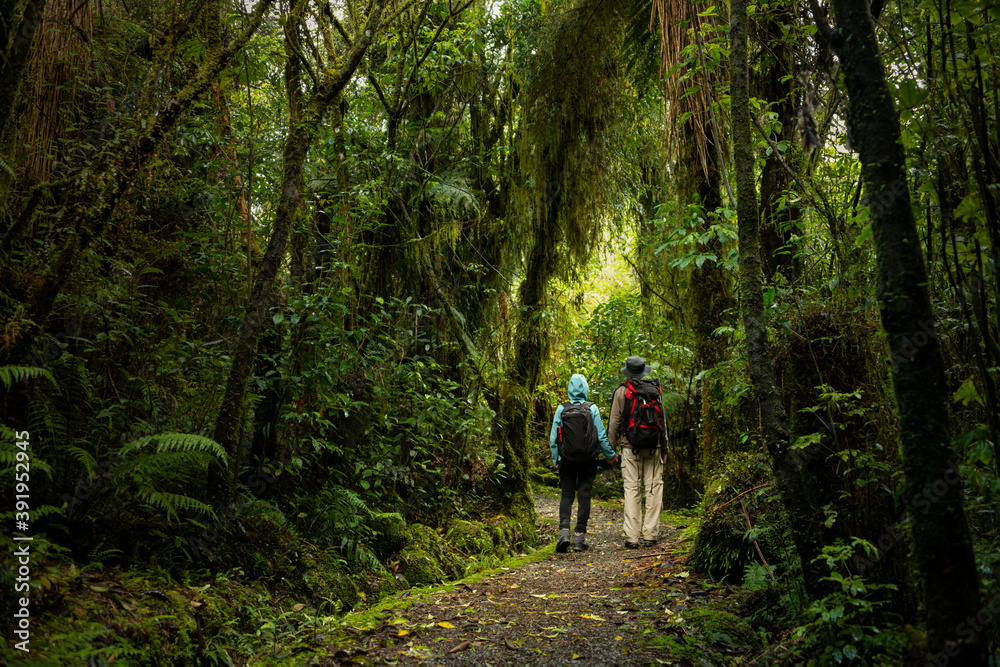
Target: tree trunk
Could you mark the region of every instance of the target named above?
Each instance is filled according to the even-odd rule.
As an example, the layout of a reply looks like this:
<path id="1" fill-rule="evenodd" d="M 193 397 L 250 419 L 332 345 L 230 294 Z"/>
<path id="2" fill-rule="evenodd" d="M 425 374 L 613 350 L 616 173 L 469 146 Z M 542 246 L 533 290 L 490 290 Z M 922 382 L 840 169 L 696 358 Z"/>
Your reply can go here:
<path id="1" fill-rule="evenodd" d="M 717 261 L 707 260 L 699 267 L 695 267 L 692 279 L 695 350 L 702 369 L 711 369 L 726 358 L 726 346 L 714 333 L 719 327 L 728 323 L 730 316 L 724 314 L 735 305 L 724 274 Z M 696 114 L 685 122 L 685 133 L 684 147 L 687 154 L 684 159 L 690 190 L 682 200 L 702 206 L 704 217 L 698 229 L 699 234 L 709 232 L 710 216 L 722 206 L 721 183 L 721 172 L 713 145 L 717 139 L 711 124 L 706 124 L 704 131 L 708 148 L 705 152 L 707 172 L 702 169 L 697 150 L 696 131 L 692 124 L 698 122 Z M 714 237 L 698 246 L 698 253 L 714 254 L 721 262 L 722 250 L 718 237 Z"/>
<path id="2" fill-rule="evenodd" d="M 239 450 L 246 409 L 247 384 L 253 367 L 276 276 L 283 260 L 300 198 L 303 165 L 311 145 L 328 110 L 349 82 L 358 66 L 378 27 L 383 5 L 377 1 L 363 30 L 356 38 L 353 47 L 344 64 L 335 75 L 325 77 L 303 109 L 300 122 L 290 129 L 283 151 L 283 176 L 269 242 L 255 280 L 233 353 L 232 362 L 214 432 L 214 439 L 225 448 L 229 459 L 229 470 L 223 470 L 213 467 L 209 472 L 209 489 L 214 501 L 224 503 L 231 500 L 234 489 L 235 473 L 240 467 Z"/>
<path id="3" fill-rule="evenodd" d="M 942 659 L 950 665 L 985 665 L 986 636 L 973 622 L 981 608 L 970 533 L 962 505 L 962 482 L 952 450 L 945 368 L 927 289 L 927 280 L 918 233 L 909 197 L 900 125 L 889 91 L 867 0 L 832 0 L 838 27 L 833 33 L 820 12 L 816 0 L 810 0 L 815 18 L 841 59 L 849 102 L 849 122 L 853 128 L 862 165 L 862 176 L 868 200 L 877 260 L 877 294 L 892 361 L 894 390 L 899 414 L 901 451 L 905 476 L 904 497 L 910 499 L 915 554 L 924 593 L 929 654 L 933 662 Z"/>
<path id="4" fill-rule="evenodd" d="M 520 309 L 516 326 L 514 358 L 505 378 L 496 421 L 497 445 L 505 470 L 502 492 L 509 508 L 514 512 L 522 511 L 533 514 L 533 501 L 530 493 L 528 467 L 531 457 L 528 429 L 531 411 L 531 400 L 537 384 L 542 364 L 548 357 L 549 344 L 541 319 L 545 307 L 548 283 L 556 268 L 555 258 L 560 234 L 559 213 L 565 186 L 568 141 L 566 132 L 555 150 L 546 149 L 546 180 L 537 186 L 533 242 L 525 269 L 525 277 L 519 289 Z"/>
<path id="5" fill-rule="evenodd" d="M 47 4 L 41 25 L 35 37 L 30 66 L 28 100 L 18 144 L 27 155 L 22 173 L 25 183 L 31 184 L 47 180 L 52 176 L 55 164 L 63 158 L 58 143 L 74 113 L 77 85 L 75 81 L 88 66 L 88 42 L 93 31 L 91 3 L 81 3 L 76 0 L 56 0 Z"/>
<path id="6" fill-rule="evenodd" d="M 761 426 L 776 482 L 789 517 L 793 540 L 802 564 L 806 591 L 814 599 L 821 590 L 821 579 L 826 573 L 814 559 L 820 554 L 818 526 L 803 483 L 799 465 L 789 445 L 789 433 L 786 414 L 776 389 L 773 361 L 767 342 L 766 314 L 762 292 L 762 266 L 758 208 L 755 182 L 752 128 L 750 113 L 747 56 L 747 0 L 733 0 L 731 7 L 731 84 L 734 157 L 736 181 L 739 248 L 739 284 L 751 382 L 759 405 Z"/>
<path id="7" fill-rule="evenodd" d="M 794 135 L 796 126 L 794 88 L 794 53 L 787 39 L 782 34 L 782 26 L 794 23 L 796 19 L 790 8 L 779 4 L 765 12 L 761 25 L 764 34 L 760 37 L 767 45 L 766 65 L 757 84 L 760 92 L 755 95 L 769 102 L 781 125 L 780 130 L 770 138 L 775 142 L 783 142 L 790 148 L 783 153 L 786 164 L 798 171 L 803 160 L 800 152 L 794 148 Z M 765 282 L 771 280 L 779 270 L 789 282 L 795 282 L 801 270 L 801 265 L 794 255 L 794 249 L 786 247 L 791 240 L 792 232 L 799 229 L 801 214 L 800 206 L 790 201 L 780 208 L 780 198 L 791 190 L 792 177 L 781 164 L 777 152 L 765 157 L 760 177 L 761 249 Z"/>
<path id="8" fill-rule="evenodd" d="M 28 0 L 10 44 L 3 43 L 3 58 L 0 64 L 0 91 L 4 91 L 0 98 L 0 158 L 7 168 L 0 167 L 0 202 L 5 201 L 11 187 L 13 170 L 10 159 L 11 147 L 16 142 L 17 128 L 15 116 L 18 110 L 25 69 L 28 62 L 35 36 L 45 11 L 46 0 Z M 5 26 L 13 25 L 16 3 L 11 0 L 7 0 L 4 4 L 0 18 Z"/>

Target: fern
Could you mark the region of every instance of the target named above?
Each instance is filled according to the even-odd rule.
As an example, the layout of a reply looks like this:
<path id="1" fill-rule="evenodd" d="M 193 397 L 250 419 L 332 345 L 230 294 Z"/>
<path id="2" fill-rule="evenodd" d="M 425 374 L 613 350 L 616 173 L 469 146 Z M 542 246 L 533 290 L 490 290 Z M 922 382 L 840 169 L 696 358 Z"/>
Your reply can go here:
<path id="1" fill-rule="evenodd" d="M 744 579 L 743 586 L 748 590 L 762 590 L 768 588 L 771 582 L 767 569 L 761 564 L 757 562 L 752 562 L 746 565 L 744 572 Z"/>
<path id="2" fill-rule="evenodd" d="M 341 543 L 341 551 L 347 559 L 362 566 L 363 570 L 380 574 L 389 575 L 385 567 L 378 559 L 374 552 L 365 545 L 348 537 L 343 537 Z"/>
<path id="3" fill-rule="evenodd" d="M 75 459 L 83 466 L 87 479 L 93 479 L 96 467 L 96 461 L 90 453 L 79 447 L 71 445 L 66 445 L 66 452 Z"/>
<path id="4" fill-rule="evenodd" d="M 43 368 L 37 367 L 13 366 L 0 366 L 0 381 L 2 381 L 6 389 L 9 389 L 14 383 L 32 379 L 42 378 L 47 380 L 53 384 L 53 386 L 58 386 L 57 382 L 50 372 Z"/>
<path id="5" fill-rule="evenodd" d="M 147 487 L 138 490 L 137 495 L 142 501 L 167 513 L 168 517 L 179 522 L 178 511 L 192 511 L 215 518 L 215 511 L 210 505 L 185 495 L 181 494 L 162 492 Z"/>
<path id="6" fill-rule="evenodd" d="M 218 465 L 225 466 L 227 459 L 224 449 L 216 442 L 206 437 L 190 434 L 167 433 L 141 438 L 125 445 L 118 452 L 123 461 L 115 470 L 111 480 L 115 488 L 141 502 L 165 513 L 170 520 L 179 521 L 179 512 L 193 513 L 214 518 L 216 514 L 210 505 L 175 490 L 187 487 L 197 478 L 202 477 L 210 462 L 215 461 Z"/>
<path id="7" fill-rule="evenodd" d="M 227 456 L 223 447 L 215 441 L 205 437 L 191 434 L 171 433 L 142 437 L 123 446 L 119 453 L 122 456 L 154 446 L 157 453 L 174 452 L 196 452 L 213 455 L 223 464 L 227 464 Z"/>

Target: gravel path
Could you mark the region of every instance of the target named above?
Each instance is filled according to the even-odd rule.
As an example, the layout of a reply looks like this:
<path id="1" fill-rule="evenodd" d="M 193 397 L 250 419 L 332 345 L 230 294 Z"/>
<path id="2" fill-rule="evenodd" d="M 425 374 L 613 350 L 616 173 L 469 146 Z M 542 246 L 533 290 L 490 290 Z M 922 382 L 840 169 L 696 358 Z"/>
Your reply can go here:
<path id="1" fill-rule="evenodd" d="M 508 665 L 596 664 L 600 665 L 693 664 L 672 656 L 663 639 L 667 634 L 686 646 L 698 639 L 680 622 L 678 614 L 713 597 L 721 597 L 720 590 L 706 591 L 696 576 L 687 572 L 681 561 L 687 551 L 673 527 L 661 524 L 659 545 L 643 549 L 625 550 L 621 536 L 622 514 L 620 503 L 593 503 L 588 540 L 591 549 L 580 553 L 553 554 L 539 561 L 491 575 L 473 584 L 461 584 L 456 589 L 427 597 L 390 616 L 380 617 L 378 627 L 359 633 L 357 643 L 334 656 L 340 664 L 383 664 L 416 665 L 453 664 Z M 550 544 L 555 541 L 559 499 L 546 495 L 536 496 L 541 543 Z"/>

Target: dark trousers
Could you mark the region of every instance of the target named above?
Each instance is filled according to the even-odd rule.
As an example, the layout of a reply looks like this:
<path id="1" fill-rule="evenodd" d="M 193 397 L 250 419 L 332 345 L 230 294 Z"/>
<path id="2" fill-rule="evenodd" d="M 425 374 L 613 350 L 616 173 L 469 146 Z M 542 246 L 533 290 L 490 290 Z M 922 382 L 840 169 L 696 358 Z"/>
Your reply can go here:
<path id="1" fill-rule="evenodd" d="M 561 492 L 559 529 L 570 528 L 572 508 L 575 494 L 578 500 L 577 522 L 575 532 L 580 533 L 586 533 L 591 507 L 591 496 L 593 484 L 597 473 L 597 462 L 578 463 L 563 461 L 559 467 Z"/>

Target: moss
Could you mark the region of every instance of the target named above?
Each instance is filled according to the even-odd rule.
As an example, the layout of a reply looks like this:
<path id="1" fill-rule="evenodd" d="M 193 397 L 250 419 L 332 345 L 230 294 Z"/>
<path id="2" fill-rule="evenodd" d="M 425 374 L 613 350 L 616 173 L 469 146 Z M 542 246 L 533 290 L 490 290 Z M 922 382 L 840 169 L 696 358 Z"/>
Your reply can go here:
<path id="1" fill-rule="evenodd" d="M 534 467 L 529 472 L 529 476 L 532 482 L 541 486 L 558 488 L 560 485 L 560 480 L 558 475 L 545 468 L 539 467 Z"/>
<path id="2" fill-rule="evenodd" d="M 445 580 L 445 574 L 436 560 L 429 553 L 417 548 L 408 548 L 403 552 L 401 560 L 405 579 L 411 586 L 418 586 L 439 583 Z"/>
<path id="3" fill-rule="evenodd" d="M 785 553 L 786 547 L 782 540 L 784 518 L 776 502 L 771 502 L 775 497 L 770 471 L 762 454 L 733 454 L 725 460 L 720 471 L 710 482 L 702 503 L 701 520 L 697 528 L 690 562 L 696 570 L 717 579 L 733 582 L 741 582 L 747 565 L 760 560 L 751 539 L 747 538 L 747 514 L 753 527 L 756 539 L 770 565 L 776 565 L 780 554 Z"/>
<path id="4" fill-rule="evenodd" d="M 481 524 L 462 520 L 454 520 L 445 534 L 445 541 L 452 546 L 468 555 L 483 555 L 495 552 L 495 546 L 488 531 Z"/>
<path id="5" fill-rule="evenodd" d="M 412 524 L 407 529 L 407 546 L 400 554 L 401 573 L 411 585 L 422 585 L 444 581 L 447 577 L 458 578 L 463 574 L 461 558 L 449 548 L 440 534 L 434 529 L 421 524 Z"/>
<path id="6" fill-rule="evenodd" d="M 736 648 L 745 648 L 756 647 L 760 642 L 753 630 L 743 619 L 729 612 L 709 607 L 697 607 L 683 613 L 685 620 L 698 629 L 711 644 L 722 641 Z"/>
<path id="7" fill-rule="evenodd" d="M 530 520 L 513 516 L 498 515 L 484 522 L 490 531 L 494 546 L 507 552 L 517 551 L 532 544 L 535 538 L 534 516 Z"/>

